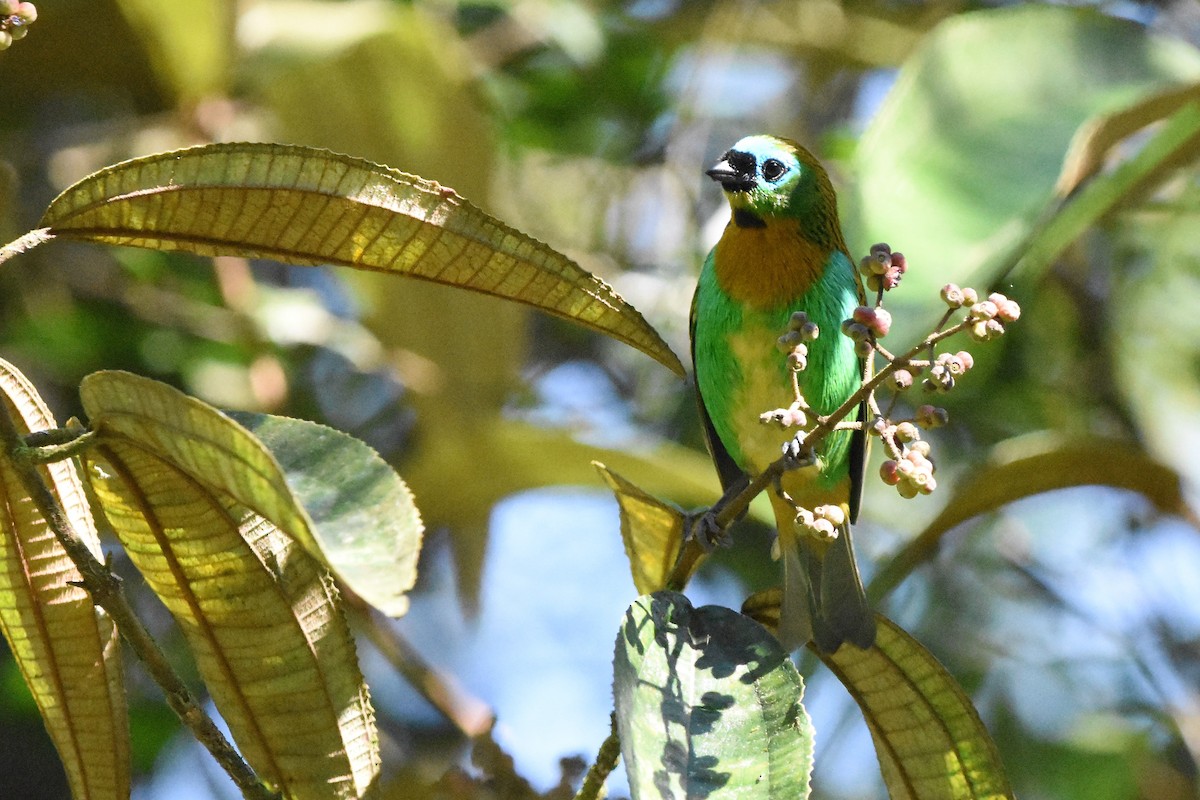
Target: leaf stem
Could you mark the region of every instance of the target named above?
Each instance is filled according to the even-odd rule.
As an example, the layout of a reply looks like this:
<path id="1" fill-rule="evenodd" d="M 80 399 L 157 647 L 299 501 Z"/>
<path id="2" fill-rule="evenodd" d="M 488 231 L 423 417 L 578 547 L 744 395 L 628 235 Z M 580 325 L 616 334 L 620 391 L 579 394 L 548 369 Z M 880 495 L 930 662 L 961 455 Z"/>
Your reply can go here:
<path id="1" fill-rule="evenodd" d="M 614 712 L 611 716 L 611 730 L 609 735 L 601 745 L 596 758 L 589 770 L 578 792 L 575 796 L 575 800 L 599 800 L 604 784 L 608 776 L 617 766 L 620 756 L 620 741 Z"/>
<path id="2" fill-rule="evenodd" d="M 0 445 L 9 456 L 12 467 L 54 534 L 78 569 L 82 579 L 79 583 L 91 596 L 93 602 L 105 611 L 148 672 L 164 693 L 168 704 L 229 775 L 247 800 L 278 800 L 281 796 L 267 788 L 216 726 L 172 667 L 125 597 L 119 578 L 98 559 L 74 531 L 65 513 L 42 476 L 27 444 L 23 439 L 9 410 L 6 406 L 0 416 Z"/>
<path id="3" fill-rule="evenodd" d="M 832 413 L 819 419 L 811 430 L 804 432 L 804 448 L 810 451 L 834 431 L 848 429 L 842 421 L 857 409 L 864 400 L 870 400 L 872 409 L 878 407 L 873 404 L 874 392 L 892 373 L 909 365 L 920 355 L 942 341 L 966 329 L 972 323 L 969 317 L 946 329 L 941 329 L 951 315 L 947 314 L 940 321 L 935 330 L 900 356 L 894 356 L 879 370 L 862 383 L 857 391 Z M 754 498 L 777 480 L 786 469 L 788 459 L 782 456 L 747 482 L 732 485 L 710 509 L 711 521 L 718 532 L 724 531 L 745 513 Z M 700 563 L 710 551 L 710 546 L 689 535 L 680 551 L 667 579 L 665 589 L 682 591 Z M 867 420 L 860 420 L 859 424 L 866 425 Z"/>
<path id="4" fill-rule="evenodd" d="M 17 239 L 0 247 L 0 265 L 10 258 L 27 251 L 34 247 L 54 238 L 54 234 L 50 232 L 50 228 L 40 228 L 28 232 Z"/>
<path id="5" fill-rule="evenodd" d="M 384 617 L 371 609 L 368 603 L 343 586 L 342 595 L 348 609 L 353 611 L 355 617 L 367 637 L 392 666 L 396 668 L 416 691 L 420 694 L 465 736 L 472 739 L 488 732 L 495 722 L 494 712 L 487 704 L 441 674 L 424 659 L 394 625 L 387 624 Z"/>

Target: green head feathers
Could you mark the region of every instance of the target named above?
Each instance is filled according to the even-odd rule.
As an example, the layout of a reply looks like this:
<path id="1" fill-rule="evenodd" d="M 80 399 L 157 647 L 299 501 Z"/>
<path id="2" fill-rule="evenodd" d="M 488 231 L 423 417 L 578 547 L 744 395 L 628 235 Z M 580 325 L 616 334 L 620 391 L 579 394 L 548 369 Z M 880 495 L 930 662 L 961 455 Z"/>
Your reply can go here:
<path id="1" fill-rule="evenodd" d="M 808 150 L 793 141 L 768 135 L 756 135 L 740 139 L 706 174 L 722 184 L 733 213 L 733 222 L 740 227 L 762 227 L 770 219 L 793 218 L 800 222 L 802 230 L 811 241 L 838 250 L 845 250 L 838 222 L 835 193 L 826 171 Z"/>

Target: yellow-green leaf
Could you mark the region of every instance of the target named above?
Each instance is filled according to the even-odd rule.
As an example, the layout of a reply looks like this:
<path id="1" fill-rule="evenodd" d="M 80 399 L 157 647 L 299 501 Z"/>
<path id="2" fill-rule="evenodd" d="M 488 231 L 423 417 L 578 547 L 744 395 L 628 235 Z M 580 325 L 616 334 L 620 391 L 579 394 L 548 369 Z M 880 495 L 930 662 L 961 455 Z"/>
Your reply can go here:
<path id="1" fill-rule="evenodd" d="M 98 444 L 87 453 L 88 476 L 105 515 L 135 565 L 170 610 L 185 635 L 210 693 L 247 761 L 264 780 L 298 800 L 361 797 L 377 777 L 380 762 L 373 714 L 366 686 L 358 668 L 355 647 L 332 577 L 293 537 L 204 478 L 230 469 L 215 452 L 200 471 L 193 472 L 194 464 L 180 464 L 140 438 L 107 424 L 107 409 L 92 392 L 86 405 L 97 427 Z M 172 409 L 183 426 L 189 409 L 182 401 Z"/>
<path id="2" fill-rule="evenodd" d="M 103 436 L 124 437 L 155 453 L 201 483 L 232 498 L 278 526 L 371 603 L 402 613 L 405 576 L 412 572 L 412 548 L 405 546 L 375 551 L 368 557 L 357 547 L 342 547 L 340 533 L 324 537 L 294 494 L 281 467 L 266 446 L 228 416 L 209 405 L 160 382 L 120 371 L 103 371 L 87 376 L 81 384 L 81 398 L 96 431 Z M 395 583 L 391 587 L 377 579 L 379 571 L 394 570 Z M 376 460 L 369 471 L 378 478 L 381 464 Z M 407 513 L 416 513 L 409 501 Z M 376 564 L 363 563 L 373 558 Z"/>
<path id="3" fill-rule="evenodd" d="M 883 567 L 871 582 L 869 595 L 876 603 L 916 567 L 935 553 L 942 536 L 952 528 L 978 515 L 999 509 L 1008 503 L 1047 491 L 1084 485 L 1103 485 L 1137 492 L 1150 500 L 1161 512 L 1192 516 L 1184 497 L 1179 473 L 1121 441 L 1093 437 L 1073 441 L 1041 433 L 1019 437 L 996 445 L 986 463 L 970 470 L 971 478 L 962 482 L 939 515 Z"/>
<path id="4" fill-rule="evenodd" d="M 0 627 L 40 710 L 47 729 L 61 757 L 74 800 L 123 800 L 130 792 L 129 736 L 118 638 L 113 625 L 82 588 L 71 584 L 81 577 L 19 480 L 7 453 L 0 453 Z M 12 365 L 0 359 L 0 413 L 10 414 L 23 434 L 56 427 L 53 417 L 31 383 Z M 98 557 L 101 545 L 73 461 L 49 464 L 41 470 L 77 534 Z"/>
<path id="5" fill-rule="evenodd" d="M 1133 134 L 1171 115 L 1187 104 L 1200 100 L 1200 84 L 1195 83 L 1153 93 L 1127 107 L 1112 113 L 1099 115 L 1083 124 L 1076 132 L 1067 151 L 1055 189 L 1057 196 L 1065 197 L 1076 189 L 1080 184 L 1100 170 L 1106 158 L 1118 144 Z"/>
<path id="6" fill-rule="evenodd" d="M 819 655 L 859 704 L 874 740 L 883 775 L 891 800 L 1001 800 L 1013 796 L 994 744 L 967 695 L 934 656 L 893 622 L 879 614 L 876 645 L 865 651 L 846 644 L 832 655 Z"/>
<path id="7" fill-rule="evenodd" d="M 592 328 L 634 346 L 682 375 L 682 365 L 646 320 L 607 285 L 558 252 L 492 218 L 444 186 L 367 161 L 307 147 L 252 143 L 205 145 L 128 161 L 94 173 L 67 189 L 51 203 L 40 223 L 55 235 L 107 243 L 217 255 L 265 257 L 298 264 L 332 263 L 420 278 L 522 302 Z"/>
<path id="8" fill-rule="evenodd" d="M 620 510 L 620 529 L 636 590 L 643 595 L 663 589 L 683 542 L 685 516 L 679 509 L 655 498 L 598 462 L 592 462 L 616 497 Z"/>

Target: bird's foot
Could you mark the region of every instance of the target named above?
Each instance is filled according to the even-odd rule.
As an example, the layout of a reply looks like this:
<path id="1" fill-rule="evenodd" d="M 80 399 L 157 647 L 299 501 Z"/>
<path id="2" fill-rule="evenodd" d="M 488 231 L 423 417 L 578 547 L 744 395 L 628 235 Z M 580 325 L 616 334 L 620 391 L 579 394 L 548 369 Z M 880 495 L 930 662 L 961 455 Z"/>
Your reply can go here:
<path id="1" fill-rule="evenodd" d="M 707 552 L 711 552 L 719 547 L 729 547 L 732 543 L 732 537 L 727 529 L 721 527 L 714 510 L 710 509 L 701 513 L 688 515 L 687 524 L 687 538 L 695 540 Z"/>
<path id="2" fill-rule="evenodd" d="M 806 435 L 802 432 L 798 432 L 795 436 L 788 440 L 782 447 L 783 465 L 785 470 L 792 470 L 812 466 L 816 463 L 816 459 L 811 449 L 805 446 Z"/>

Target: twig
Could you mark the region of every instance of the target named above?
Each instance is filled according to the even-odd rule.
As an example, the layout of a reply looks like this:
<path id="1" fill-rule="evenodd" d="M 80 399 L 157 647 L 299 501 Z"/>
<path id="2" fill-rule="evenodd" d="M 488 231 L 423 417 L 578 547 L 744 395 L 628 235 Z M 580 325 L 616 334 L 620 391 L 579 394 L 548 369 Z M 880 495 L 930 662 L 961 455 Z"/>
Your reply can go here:
<path id="1" fill-rule="evenodd" d="M 164 692 L 168 704 L 229 775 L 247 800 L 278 800 L 281 796 L 267 788 L 220 731 L 170 665 L 163 653 L 133 610 L 121 589 L 120 579 L 110 571 L 75 533 L 65 513 L 42 477 L 6 406 L 0 413 L 0 443 L 11 458 L 12 467 L 54 534 L 78 569 L 82 579 L 79 584 L 90 594 L 93 602 L 107 613 L 152 678 Z"/>
<path id="2" fill-rule="evenodd" d="M 406 638 L 393 626 L 385 624 L 384 619 L 379 613 L 373 611 L 365 601 L 343 587 L 343 598 L 368 638 L 393 667 L 403 675 L 410 685 L 462 733 L 469 738 L 474 738 L 490 730 L 495 720 L 494 712 L 485 702 L 474 696 L 429 665 Z"/>
<path id="3" fill-rule="evenodd" d="M 596 800 L 600 797 L 606 779 L 617 766 L 620 756 L 620 743 L 615 714 L 611 715 L 611 730 L 609 735 L 602 744 L 595 760 L 590 768 L 578 792 L 575 796 L 575 800 Z"/>
<path id="4" fill-rule="evenodd" d="M 966 329 L 972 323 L 969 318 L 943 330 L 937 330 L 913 346 L 902 355 L 894 357 L 860 386 L 845 402 L 829 415 L 818 418 L 817 424 L 805 434 L 804 445 L 809 451 L 836 430 L 844 430 L 842 421 L 857 409 L 864 400 L 873 400 L 875 390 L 894 372 L 911 364 L 918 356 L 938 343 Z M 731 486 L 710 510 L 711 521 L 718 532 L 725 530 L 745 512 L 755 497 L 775 482 L 786 470 L 792 459 L 782 456 L 746 484 Z M 686 540 L 666 581 L 666 589 L 682 591 L 698 565 L 709 553 L 710 548 L 693 536 Z M 939 328 L 949 319 L 948 314 L 939 323 Z"/>
<path id="5" fill-rule="evenodd" d="M 34 247 L 54 238 L 49 228 L 41 228 L 28 232 L 17 239 L 0 247 L 0 265 L 13 256 L 28 251 Z"/>

